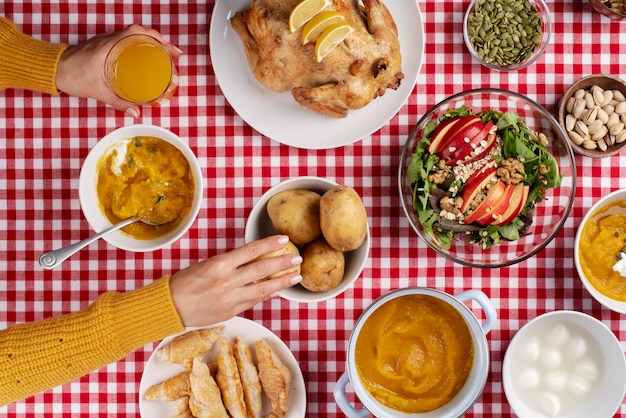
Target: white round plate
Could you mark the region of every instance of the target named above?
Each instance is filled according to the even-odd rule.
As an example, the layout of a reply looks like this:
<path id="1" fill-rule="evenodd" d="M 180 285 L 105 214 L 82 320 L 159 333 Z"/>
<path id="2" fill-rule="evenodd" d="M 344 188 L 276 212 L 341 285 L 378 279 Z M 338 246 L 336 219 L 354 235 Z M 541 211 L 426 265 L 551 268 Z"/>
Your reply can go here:
<path id="1" fill-rule="evenodd" d="M 346 118 L 336 119 L 301 108 L 289 92 L 280 93 L 272 92 L 259 83 L 250 70 L 240 38 L 231 27 L 230 20 L 236 12 L 249 9 L 251 0 L 217 0 L 212 15 L 210 29 L 210 54 L 217 81 L 225 97 L 237 113 L 251 126 L 262 134 L 284 145 L 308 149 L 329 149 L 351 144 L 378 130 L 392 118 L 406 102 L 414 87 L 421 68 L 424 51 L 424 33 L 421 13 L 417 0 L 387 0 L 385 4 L 391 13 L 397 25 L 402 57 L 402 70 L 405 77 L 397 91 L 389 90 L 381 97 L 375 99 L 362 109 L 350 111 Z"/>
<path id="2" fill-rule="evenodd" d="M 289 369 L 291 373 L 291 380 L 287 418 L 304 418 L 306 414 L 306 390 L 302 373 L 295 357 L 283 341 L 275 334 L 268 329 L 253 321 L 240 317 L 235 317 L 226 321 L 206 327 L 207 328 L 223 325 L 222 335 L 232 341 L 238 335 L 251 349 L 255 363 L 256 359 L 254 344 L 256 340 L 265 339 L 270 346 Z M 168 418 L 172 416 L 173 408 L 173 402 L 167 402 L 155 400 L 144 400 L 144 394 L 148 388 L 184 371 L 182 367 L 176 364 L 160 361 L 156 358 L 155 351 L 167 344 L 180 333 L 164 338 L 150 356 L 141 379 L 139 391 L 139 402 L 140 416 L 146 418 Z M 264 395 L 263 408 L 263 416 L 270 415 L 271 409 L 268 400 Z M 215 359 L 217 351 L 217 343 L 206 355 L 204 360 Z M 188 327 L 185 332 L 200 328 L 198 327 Z"/>

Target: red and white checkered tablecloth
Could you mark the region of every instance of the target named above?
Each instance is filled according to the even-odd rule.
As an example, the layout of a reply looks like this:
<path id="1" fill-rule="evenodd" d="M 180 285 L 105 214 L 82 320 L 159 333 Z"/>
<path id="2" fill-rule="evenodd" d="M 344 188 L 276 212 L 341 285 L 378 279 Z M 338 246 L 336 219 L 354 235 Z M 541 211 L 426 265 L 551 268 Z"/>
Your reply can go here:
<path id="1" fill-rule="evenodd" d="M 289 177 L 314 175 L 353 185 L 361 194 L 368 211 L 372 240 L 371 256 L 357 284 L 338 297 L 320 304 L 300 304 L 275 297 L 243 314 L 273 331 L 290 347 L 302 369 L 307 389 L 307 417 L 342 417 L 331 391 L 345 368 L 347 340 L 357 317 L 377 297 L 392 289 L 409 286 L 428 286 L 454 294 L 472 288 L 484 291 L 497 308 L 499 320 L 488 336 L 492 367 L 486 387 L 467 417 L 512 416 L 503 390 L 501 369 L 504 352 L 516 331 L 530 319 L 550 310 L 572 309 L 588 313 L 605 322 L 622 342 L 626 342 L 626 322 L 622 316 L 604 309 L 583 289 L 574 267 L 573 245 L 576 229 L 584 213 L 600 196 L 626 185 L 626 155 L 594 160 L 577 156 L 578 186 L 575 204 L 563 229 L 548 247 L 527 261 L 502 269 L 473 269 L 449 262 L 428 248 L 412 231 L 402 211 L 397 189 L 397 172 L 402 146 L 412 126 L 431 106 L 450 95 L 470 88 L 497 87 L 518 91 L 554 111 L 562 93 L 576 78 L 593 73 L 609 73 L 626 78 L 626 24 L 600 16 L 585 0 L 548 1 L 555 27 L 550 45 L 537 64 L 514 73 L 494 72 L 473 61 L 462 40 L 462 19 L 469 0 L 419 1 L 424 23 L 425 53 L 422 68 L 413 92 L 395 117 L 372 135 L 346 147 L 324 150 L 304 150 L 287 147 L 259 134 L 239 117 L 219 90 L 209 56 L 208 35 L 213 2 L 87 0 L 26 2 L 9 0 L 0 3 L 0 14 L 14 21 L 26 33 L 45 40 L 76 43 L 100 33 L 120 30 L 132 22 L 156 28 L 186 52 L 179 62 L 180 88 L 168 105 L 144 109 L 140 122 L 162 126 L 185 138 L 198 157 L 206 179 L 206 199 L 191 231 L 169 248 L 149 254 L 119 251 L 102 240 L 81 251 L 53 271 L 43 271 L 36 262 L 42 252 L 82 239 L 93 234 L 80 209 L 77 190 L 80 167 L 90 148 L 109 131 L 134 122 L 119 112 L 91 100 L 11 90 L 0 92 L 0 328 L 84 309 L 104 291 L 129 291 L 204 258 L 243 244 L 246 217 L 263 191 Z M 1 416 L 139 416 L 138 389 L 144 366 L 156 343 L 133 352 L 123 360 L 67 384 L 0 409 Z M 619 411 L 626 415 L 626 404 Z"/>

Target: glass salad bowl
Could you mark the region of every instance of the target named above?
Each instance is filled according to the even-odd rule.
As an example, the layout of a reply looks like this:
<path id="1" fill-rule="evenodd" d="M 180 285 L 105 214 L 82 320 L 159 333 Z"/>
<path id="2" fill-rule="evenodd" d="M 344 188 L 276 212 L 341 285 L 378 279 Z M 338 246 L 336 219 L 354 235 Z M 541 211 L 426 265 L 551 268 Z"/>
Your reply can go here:
<path id="1" fill-rule="evenodd" d="M 465 91 L 454 95 L 437 104 L 426 113 L 413 128 L 404 146 L 399 167 L 398 182 L 402 205 L 411 226 L 427 245 L 445 258 L 466 266 L 486 268 L 504 267 L 518 263 L 538 253 L 558 234 L 571 210 L 575 194 L 576 170 L 574 155 L 564 130 L 548 111 L 531 99 L 511 91 L 487 88 Z M 523 165 L 524 169 L 516 181 L 510 182 L 499 169 L 505 165 Z M 440 120 L 448 111 L 456 112 L 459 120 L 456 130 L 451 122 L 448 129 Z M 504 157 L 491 157 L 499 148 L 507 151 Z M 448 173 L 447 180 L 436 179 L 440 171 Z M 477 118 L 471 119 L 475 114 L 482 124 L 472 126 Z M 533 150 L 539 157 L 526 153 L 524 159 L 524 151 Z M 494 136 L 499 138 L 491 149 Z M 497 135 L 487 135 L 497 130 Z M 458 208 L 450 207 L 453 202 Z M 441 124 L 438 130 L 432 129 Z"/>

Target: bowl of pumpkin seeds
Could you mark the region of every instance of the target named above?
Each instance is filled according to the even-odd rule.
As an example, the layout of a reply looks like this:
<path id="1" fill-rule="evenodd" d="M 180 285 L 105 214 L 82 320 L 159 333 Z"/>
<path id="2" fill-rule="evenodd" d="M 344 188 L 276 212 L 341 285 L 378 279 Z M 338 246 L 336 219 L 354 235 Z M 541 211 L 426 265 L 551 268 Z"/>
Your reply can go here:
<path id="1" fill-rule="evenodd" d="M 463 34 L 465 43 L 469 51 L 476 60 L 488 68 L 501 71 L 515 71 L 526 67 L 534 63 L 541 57 L 549 43 L 552 31 L 552 24 L 550 12 L 544 0 L 472 0 L 465 14 L 463 24 Z"/>

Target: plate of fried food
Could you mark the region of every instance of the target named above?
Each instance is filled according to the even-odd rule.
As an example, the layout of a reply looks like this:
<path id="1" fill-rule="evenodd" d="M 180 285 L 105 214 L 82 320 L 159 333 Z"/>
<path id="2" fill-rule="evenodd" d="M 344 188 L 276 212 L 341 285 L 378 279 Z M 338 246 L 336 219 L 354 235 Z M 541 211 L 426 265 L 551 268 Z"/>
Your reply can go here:
<path id="1" fill-rule="evenodd" d="M 217 81 L 225 97 L 241 118 L 260 133 L 284 145 L 307 149 L 329 149 L 351 144 L 375 132 L 390 120 L 405 104 L 415 85 L 422 63 L 424 51 L 424 34 L 422 17 L 417 1 L 371 0 L 217 0 L 213 10 L 210 29 L 210 54 Z M 322 10 L 300 27 L 293 27 L 293 13 L 304 2 L 321 2 Z M 324 45 L 343 29 L 345 38 L 328 50 Z M 324 23 L 331 25 L 323 31 Z M 322 49 L 326 55 L 320 56 Z"/>
<path id="2" fill-rule="evenodd" d="M 183 332 L 166 338 L 159 344 L 148 360 L 140 385 L 139 405 L 141 417 L 149 418 L 192 417 L 253 417 L 268 417 L 303 418 L 306 413 L 306 391 L 302 374 L 296 359 L 284 342 L 268 329 L 250 320 L 238 316 L 227 321 L 206 327 L 190 327 Z"/>

